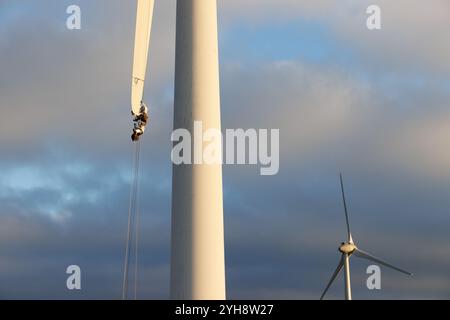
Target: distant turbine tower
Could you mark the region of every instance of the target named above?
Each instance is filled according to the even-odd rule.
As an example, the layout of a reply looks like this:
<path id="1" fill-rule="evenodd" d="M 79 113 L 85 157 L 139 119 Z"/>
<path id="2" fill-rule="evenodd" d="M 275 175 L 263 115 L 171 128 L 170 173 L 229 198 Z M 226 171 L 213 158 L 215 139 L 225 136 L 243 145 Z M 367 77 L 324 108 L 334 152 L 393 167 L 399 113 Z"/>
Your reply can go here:
<path id="1" fill-rule="evenodd" d="M 225 299 L 225 278 L 222 179 L 222 164 L 204 164 L 187 164 L 173 165 L 172 190 L 171 283 L 170 290 L 172 299 L 218 300 Z M 220 115 L 219 66 L 218 51 L 217 10 L 216 0 L 178 0 L 176 18 L 176 53 L 174 119 L 174 129 L 185 128 L 191 133 L 192 141 L 203 141 L 202 136 L 195 136 L 194 121 L 201 121 L 205 131 L 209 129 L 221 130 Z"/>
<path id="2" fill-rule="evenodd" d="M 365 259 L 385 266 L 406 274 L 408 275 L 412 275 L 412 273 L 401 269 L 383 261 L 373 256 L 368 253 L 361 250 L 356 246 L 352 238 L 350 229 L 349 220 L 345 196 L 344 189 L 342 174 L 340 174 L 340 179 L 341 189 L 345 213 L 347 227 L 347 231 L 348 241 L 342 243 L 338 250 L 342 253 L 342 255 L 339 263 L 324 291 L 320 298 L 322 300 L 330 287 L 341 270 L 344 265 L 345 271 L 345 294 L 346 300 L 352 300 L 351 290 L 349 258 L 353 255 L 357 257 Z"/>

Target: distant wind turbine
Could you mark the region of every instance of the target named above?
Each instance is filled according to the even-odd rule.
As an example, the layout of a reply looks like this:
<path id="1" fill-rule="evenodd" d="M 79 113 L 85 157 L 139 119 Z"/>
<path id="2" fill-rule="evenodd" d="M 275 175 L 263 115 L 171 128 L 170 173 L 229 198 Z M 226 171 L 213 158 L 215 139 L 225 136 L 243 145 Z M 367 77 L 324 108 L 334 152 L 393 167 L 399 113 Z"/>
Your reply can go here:
<path id="1" fill-rule="evenodd" d="M 393 269 L 411 276 L 413 274 L 409 272 L 394 266 L 377 258 L 366 252 L 359 249 L 355 244 L 353 240 L 350 228 L 349 219 L 344 190 L 344 186 L 343 181 L 342 174 L 340 174 L 340 182 L 343 202 L 344 206 L 347 228 L 348 238 L 347 242 L 342 242 L 340 247 L 338 249 L 342 254 L 338 265 L 330 280 L 320 298 L 322 300 L 330 287 L 340 272 L 343 266 L 345 270 L 345 296 L 346 300 L 352 300 L 351 290 L 350 275 L 349 259 L 353 254 L 357 257 L 362 258 Z"/>

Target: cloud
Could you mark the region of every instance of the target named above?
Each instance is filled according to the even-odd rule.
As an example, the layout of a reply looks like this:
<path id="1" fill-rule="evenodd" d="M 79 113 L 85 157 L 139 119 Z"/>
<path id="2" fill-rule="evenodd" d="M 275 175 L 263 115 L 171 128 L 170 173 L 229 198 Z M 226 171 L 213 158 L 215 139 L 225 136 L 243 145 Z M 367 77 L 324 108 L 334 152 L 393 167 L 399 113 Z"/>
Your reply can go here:
<path id="1" fill-rule="evenodd" d="M 233 57 L 223 54 L 221 75 L 223 128 L 281 128 L 281 165 L 278 176 L 260 177 L 256 168 L 233 166 L 224 167 L 227 270 L 229 298 L 318 298 L 338 259 L 336 247 L 345 234 L 337 172 L 344 170 L 353 230 L 362 247 L 413 270 L 418 277 L 410 280 L 386 271 L 385 289 L 377 295 L 364 289 L 365 265 L 355 261 L 355 296 L 366 298 L 448 298 L 448 270 L 448 191 L 447 121 L 450 92 L 441 77 L 448 74 L 448 42 L 444 32 L 447 21 L 447 2 L 434 0 L 432 6 L 400 1 L 394 3 L 382 1 L 384 30 L 374 35 L 365 30 L 364 2 L 342 2 L 338 8 L 335 1 L 219 1 L 221 28 L 228 34 L 221 44 L 237 53 Z M 80 34 L 64 30 L 64 3 L 28 1 L 26 10 L 16 7 L 8 19 L 1 19 L 0 58 L 0 243 L 6 244 L 0 252 L 0 298 L 120 298 L 131 155 L 129 106 L 130 76 L 135 7 L 109 0 L 101 2 L 80 1 L 85 19 Z M 168 294 L 170 235 L 170 191 L 171 187 L 170 136 L 172 123 L 175 1 L 157 2 L 146 96 L 151 106 L 151 124 L 143 142 L 142 187 L 142 238 L 140 291 L 143 298 L 166 298 Z M 253 25 L 257 33 L 280 23 L 294 24 L 305 19 L 322 26 L 337 43 L 336 51 L 348 46 L 357 58 L 349 66 L 331 58 L 312 62 L 302 57 L 258 59 L 229 39 L 238 39 L 241 24 Z M 69 293 L 65 288 L 65 267 L 79 263 L 85 275 L 82 293 Z M 330 293 L 330 297 L 341 298 L 340 283 Z"/>
<path id="2" fill-rule="evenodd" d="M 60 137 L 69 138 L 92 148 L 93 143 L 108 145 L 114 135 L 118 141 L 123 133 L 131 130 L 130 104 L 129 99 L 131 83 L 131 59 L 133 47 L 134 6 L 127 6 L 125 12 L 121 1 L 111 2 L 105 7 L 107 14 L 100 14 L 98 5 L 86 1 L 80 4 L 86 17 L 81 30 L 77 32 L 55 27 L 55 19 L 49 20 L 42 14 L 32 15 L 27 24 L 18 28 L 9 28 L 7 40 L 1 49 L 2 57 L 0 64 L 2 70 L 1 85 L 0 116 L 3 121 L 0 130 L 0 141 L 3 147 L 21 144 L 45 145 L 48 141 L 61 143 Z M 150 60 L 147 99 L 152 108 L 152 115 L 166 112 L 170 120 L 169 108 L 172 97 L 167 97 L 164 91 L 168 83 L 172 81 L 173 72 L 174 32 L 174 16 L 173 3 L 166 6 L 161 6 L 155 21 Z M 40 28 L 32 28 L 33 24 L 38 24 Z M 46 5 L 55 11 L 54 5 Z M 160 128 L 156 122 L 153 128 Z M 64 21 L 64 16 L 59 17 Z"/>
<path id="3" fill-rule="evenodd" d="M 367 8 L 374 1 L 343 1 L 319 0 L 314 2 L 301 0 L 281 0 L 276 2 L 268 0 L 256 0 L 244 1 L 231 0 L 222 2 L 221 7 L 225 21 L 241 22 L 259 25 L 283 23 L 287 20 L 293 23 L 304 20 L 317 22 L 327 27 L 328 31 L 340 40 L 342 46 L 349 47 L 358 52 L 358 61 L 353 61 L 377 74 L 381 67 L 384 72 L 399 70 L 415 76 L 431 73 L 447 78 L 450 72 L 450 63 L 447 58 L 450 54 L 450 41 L 444 32 L 438 31 L 448 29 L 450 25 L 450 4 L 445 0 L 434 0 L 425 2 L 402 0 L 396 1 L 380 0 L 375 3 L 382 9 L 382 31 L 370 31 L 366 28 Z"/>

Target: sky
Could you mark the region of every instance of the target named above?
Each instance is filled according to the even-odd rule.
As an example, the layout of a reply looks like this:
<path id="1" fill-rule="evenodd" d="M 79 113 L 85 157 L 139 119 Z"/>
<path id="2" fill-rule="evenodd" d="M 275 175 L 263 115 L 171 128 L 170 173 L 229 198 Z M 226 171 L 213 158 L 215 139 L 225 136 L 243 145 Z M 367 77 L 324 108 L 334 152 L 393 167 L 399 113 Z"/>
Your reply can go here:
<path id="1" fill-rule="evenodd" d="M 450 299 L 450 58 L 450 2 L 446 0 L 312 0 L 218 0 L 222 128 L 280 128 L 280 172 L 273 176 L 259 176 L 259 166 L 225 165 L 223 169 L 227 297 L 231 299 L 318 299 L 339 260 L 338 246 L 347 234 L 339 186 L 339 171 L 344 173 L 353 238 L 362 249 L 413 272 L 413 278 L 382 267 L 381 290 L 367 290 L 366 261 L 351 259 L 353 297 L 359 299 Z M 0 0 L 0 299 L 117 299 L 121 296 L 132 151 L 130 140 L 130 92 L 136 1 L 106 0 L 21 0 Z M 171 183 L 170 141 L 173 111 L 176 0 L 156 0 L 145 97 L 150 106 L 151 121 L 142 144 L 141 201 L 142 219 L 140 258 L 139 297 L 143 299 L 165 299 L 169 297 Z M 66 287 L 66 267 L 75 263 L 82 269 L 82 291 L 69 291 Z M 81 6 L 82 30 L 73 31 L 66 29 L 66 8 L 73 3 Z M 381 6 L 382 30 L 368 31 L 366 9 L 371 3 Z M 344 292 L 342 276 L 329 291 L 328 299 L 342 299 Z"/>

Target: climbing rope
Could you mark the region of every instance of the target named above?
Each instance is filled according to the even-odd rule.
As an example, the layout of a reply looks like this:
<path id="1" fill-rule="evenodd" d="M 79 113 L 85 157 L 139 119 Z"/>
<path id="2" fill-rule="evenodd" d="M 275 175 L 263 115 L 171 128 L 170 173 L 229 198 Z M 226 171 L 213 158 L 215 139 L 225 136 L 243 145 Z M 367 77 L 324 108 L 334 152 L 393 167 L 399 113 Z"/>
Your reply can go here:
<path id="1" fill-rule="evenodd" d="M 136 218 L 135 239 L 135 263 L 134 284 L 134 299 L 137 300 L 138 282 L 138 258 L 139 240 L 140 222 L 140 218 L 139 197 L 139 179 L 137 179 L 136 203 Z M 139 152 L 140 154 L 140 149 Z"/>
<path id="2" fill-rule="evenodd" d="M 141 146 L 139 140 L 134 143 L 133 159 L 132 176 L 129 199 L 127 236 L 126 243 L 123 277 L 122 299 L 124 300 L 128 299 L 128 294 L 130 274 L 130 266 L 133 242 L 134 239 L 134 299 L 137 299 L 138 259 L 139 230 L 140 226 L 140 212 L 138 203 L 139 191 L 139 180 L 140 158 Z"/>

